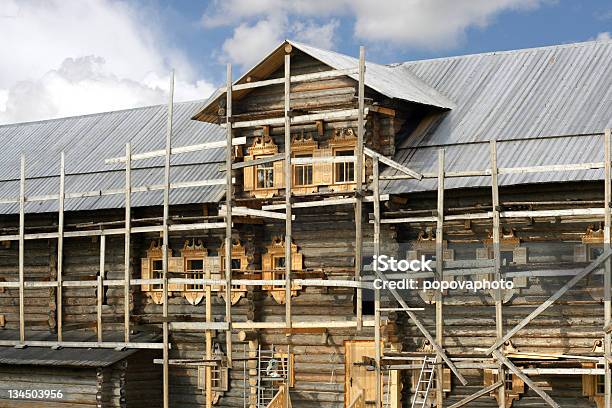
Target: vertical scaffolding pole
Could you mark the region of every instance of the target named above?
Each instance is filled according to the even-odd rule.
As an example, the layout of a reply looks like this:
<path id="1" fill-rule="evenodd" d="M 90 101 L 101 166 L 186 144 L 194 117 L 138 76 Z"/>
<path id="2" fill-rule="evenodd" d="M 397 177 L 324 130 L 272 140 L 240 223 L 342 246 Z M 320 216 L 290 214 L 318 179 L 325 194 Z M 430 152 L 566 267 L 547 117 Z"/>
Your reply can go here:
<path id="1" fill-rule="evenodd" d="M 162 245 L 163 307 L 163 320 L 162 324 L 163 336 L 163 404 L 164 408 L 169 408 L 169 333 L 168 310 L 168 258 L 169 238 L 168 219 L 169 221 L 170 179 L 171 149 L 173 117 L 174 70 L 172 71 L 170 77 L 168 106 L 167 109 L 167 124 L 165 146 L 164 181 L 163 202 Z"/>
<path id="2" fill-rule="evenodd" d="M 612 199 L 611 172 L 611 148 L 610 144 L 611 140 L 611 133 L 610 129 L 606 129 L 604 135 L 604 183 L 605 181 L 604 192 L 604 251 L 610 247 L 611 237 L 611 224 L 612 220 L 610 207 Z M 611 352 L 612 335 L 607 330 L 604 335 L 604 380 L 605 390 L 604 394 L 605 408 L 612 408 L 612 375 L 608 358 Z M 605 261 L 604 268 L 604 327 L 608 327 L 612 322 L 612 305 L 610 297 L 611 295 L 612 273 L 611 262 L 609 258 Z"/>
<path id="3" fill-rule="evenodd" d="M 63 303 L 62 299 L 63 283 L 63 251 L 64 229 L 64 214 L 65 192 L 65 156 L 62 150 L 60 157 L 60 181 L 58 201 L 58 230 L 57 253 L 57 280 L 56 296 L 58 341 L 60 343 L 63 339 Z"/>
<path id="4" fill-rule="evenodd" d="M 100 239 L 100 248 L 99 267 L 99 271 L 97 291 L 97 338 L 98 342 L 103 342 L 102 323 L 102 309 L 104 290 L 105 266 L 106 236 L 101 234 Z"/>
<path id="5" fill-rule="evenodd" d="M 494 261 L 494 279 L 499 280 L 501 276 L 500 273 L 501 265 L 500 242 L 500 217 L 497 155 L 496 140 L 491 140 L 490 145 L 491 181 L 492 189 L 492 237 Z M 501 288 L 496 291 L 495 302 L 496 335 L 498 340 L 503 338 L 503 320 L 502 307 L 503 305 L 502 292 Z M 503 386 L 498 388 L 498 404 L 500 408 L 506 408 L 506 388 Z M 499 361 L 498 380 L 505 381 L 505 368 L 503 363 Z"/>
<path id="6" fill-rule="evenodd" d="M 286 53 L 284 63 L 285 73 L 284 80 L 284 131 L 285 157 L 284 170 L 286 215 L 285 228 L 285 277 L 286 281 L 285 290 L 285 311 L 286 315 L 285 317 L 287 328 L 291 328 L 292 324 L 291 297 L 291 278 L 292 260 L 291 254 L 292 232 L 292 192 L 291 150 L 290 115 L 290 53 Z"/>
<path id="7" fill-rule="evenodd" d="M 438 173 L 437 178 L 438 182 L 437 195 L 437 206 L 436 215 L 437 219 L 436 228 L 436 274 L 439 281 L 443 280 L 444 255 L 443 240 L 444 202 L 445 168 L 445 153 L 444 149 L 438 149 Z M 436 317 L 436 342 L 443 348 L 444 335 L 443 314 L 443 294 L 439 291 L 436 295 L 435 311 Z M 436 392 L 436 407 L 442 407 L 444 398 L 443 389 L 443 359 L 438 355 L 436 359 L 436 379 L 437 383 Z"/>
<path id="8" fill-rule="evenodd" d="M 20 187 L 19 210 L 19 247 L 18 251 L 19 275 L 19 317 L 20 339 L 21 344 L 25 341 L 25 307 L 24 284 L 24 258 L 25 228 L 25 157 L 22 153 L 20 165 Z"/>
<path id="9" fill-rule="evenodd" d="M 363 159 L 363 149 L 365 128 L 364 123 L 365 61 L 365 48 L 360 45 L 359 54 L 359 72 L 358 95 L 358 118 L 357 141 L 355 152 L 355 180 L 356 184 L 355 189 L 355 226 L 356 230 L 355 245 L 355 280 L 361 283 L 362 261 L 362 203 Z M 363 313 L 362 306 L 363 292 L 361 287 L 357 287 L 356 309 L 357 321 L 357 330 L 361 331 L 363 323 Z"/>
<path id="10" fill-rule="evenodd" d="M 125 343 L 129 343 L 130 337 L 130 313 L 129 309 L 130 299 L 130 265 L 131 229 L 131 149 L 131 145 L 128 141 L 126 145 L 126 162 L 125 185 L 125 237 L 124 260 L 124 339 Z"/>
<path id="11" fill-rule="evenodd" d="M 375 327 L 375 341 L 376 385 L 376 391 L 375 398 L 376 408 L 381 408 L 382 398 L 381 392 L 382 386 L 381 359 L 381 330 L 380 301 L 380 290 L 375 288 L 374 291 Z M 373 157 L 373 200 L 374 228 L 374 255 L 377 259 L 380 255 L 380 195 L 379 164 L 378 157 Z"/>
<path id="12" fill-rule="evenodd" d="M 225 165 L 226 171 L 226 214 L 225 219 L 226 223 L 225 246 L 225 272 L 226 284 L 225 288 L 226 300 L 226 321 L 228 325 L 228 329 L 226 333 L 226 339 L 227 357 L 230 368 L 232 363 L 232 340 L 231 336 L 232 332 L 231 321 L 231 283 L 232 279 L 231 260 L 232 236 L 232 201 L 233 197 L 232 174 L 232 147 L 233 149 L 232 140 L 233 136 L 232 127 L 232 68 L 231 64 L 227 64 L 226 123 L 226 161 Z"/>

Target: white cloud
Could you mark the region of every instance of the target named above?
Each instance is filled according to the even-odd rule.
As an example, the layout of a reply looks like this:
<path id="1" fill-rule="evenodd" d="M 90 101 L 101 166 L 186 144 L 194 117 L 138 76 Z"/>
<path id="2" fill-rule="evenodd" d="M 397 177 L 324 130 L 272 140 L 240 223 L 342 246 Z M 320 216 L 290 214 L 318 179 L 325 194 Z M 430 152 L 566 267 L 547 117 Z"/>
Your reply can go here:
<path id="1" fill-rule="evenodd" d="M 265 19 L 257 21 L 254 25 L 249 25 L 244 23 L 235 28 L 232 37 L 225 40 L 222 47 L 225 59 L 238 64 L 244 67 L 249 67 L 255 64 L 267 53 L 271 51 L 282 39 L 284 22 L 276 20 Z"/>
<path id="2" fill-rule="evenodd" d="M 337 17 L 350 17 L 342 21 L 354 21 L 353 32 L 356 38 L 364 42 L 397 45 L 428 49 L 448 49 L 457 46 L 463 39 L 467 30 L 472 27 L 483 28 L 491 24 L 497 15 L 505 11 L 530 10 L 558 0 L 389 0 L 383 1 L 361 0 L 299 0 L 288 2 L 277 0 L 216 0 L 210 5 L 209 10 L 201 19 L 205 27 L 210 28 L 225 26 L 235 27 L 232 37 L 227 40 L 228 47 L 224 49 L 226 59 L 244 65 L 244 61 L 252 62 L 262 57 L 263 46 L 250 48 L 256 40 L 238 41 L 248 33 L 276 41 L 284 36 L 325 48 L 334 48 L 334 41 L 339 24 Z M 266 26 L 266 21 L 284 21 L 288 24 L 278 24 L 272 28 Z"/>
<path id="3" fill-rule="evenodd" d="M 612 36 L 610 32 L 601 32 L 594 38 L 599 41 L 603 41 L 612 39 Z"/>
<path id="4" fill-rule="evenodd" d="M 161 103 L 165 103 L 169 72 L 172 66 L 177 70 L 176 96 L 178 101 L 183 98 L 198 99 L 207 97 L 212 91 L 213 87 L 195 77 L 195 70 L 181 51 L 164 43 L 162 34 L 156 31 L 154 24 L 146 24 L 146 15 L 122 2 L 110 0 L 21 0 L 2 0 L 0 10 L 0 38 L 13 40 L 0 42 L 0 89 L 0 123 L 40 119 Z"/>

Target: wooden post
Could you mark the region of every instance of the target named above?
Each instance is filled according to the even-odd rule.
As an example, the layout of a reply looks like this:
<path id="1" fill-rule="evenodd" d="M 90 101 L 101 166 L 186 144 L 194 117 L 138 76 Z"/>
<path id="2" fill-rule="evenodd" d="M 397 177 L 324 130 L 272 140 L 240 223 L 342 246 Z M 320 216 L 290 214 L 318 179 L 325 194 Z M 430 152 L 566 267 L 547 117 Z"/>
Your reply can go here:
<path id="1" fill-rule="evenodd" d="M 174 71 L 172 71 L 170 77 L 168 106 L 167 109 L 167 124 L 165 146 L 164 185 L 163 197 L 162 246 L 163 302 L 163 323 L 162 323 L 163 337 L 163 408 L 169 408 L 169 334 L 168 311 L 168 259 L 169 237 L 169 225 L 168 227 L 169 213 L 170 177 L 171 147 L 173 118 Z"/>
<path id="2" fill-rule="evenodd" d="M 604 184 L 604 245 L 606 249 L 610 248 L 611 238 L 611 225 L 612 219 L 610 206 L 612 201 L 611 168 L 611 129 L 606 129 L 604 135 Z M 604 327 L 612 323 L 612 305 L 610 297 L 611 295 L 612 275 L 611 261 L 609 257 L 604 264 Z M 605 357 L 604 362 L 605 373 L 604 378 L 605 385 L 604 396 L 604 408 L 612 408 L 612 374 L 609 360 Z M 609 356 L 612 350 L 612 334 L 609 332 L 604 332 L 604 356 Z"/>
<path id="3" fill-rule="evenodd" d="M 232 279 L 231 260 L 232 238 L 232 201 L 233 197 L 232 174 L 231 168 L 233 155 L 232 148 L 232 139 L 233 135 L 232 126 L 232 68 L 231 64 L 227 64 L 226 119 L 226 161 L 225 165 L 226 171 L 226 211 L 225 220 L 226 224 L 225 245 L 225 272 L 226 284 L 225 288 L 226 316 L 226 321 L 228 324 L 228 329 L 226 333 L 226 339 L 227 357 L 230 368 L 232 363 L 232 334 L 231 301 L 231 283 Z"/>
<path id="4" fill-rule="evenodd" d="M 290 63 L 291 57 L 289 52 L 285 56 L 284 109 L 284 115 L 285 123 L 284 127 L 285 161 L 284 165 L 285 199 L 285 210 L 286 214 L 285 221 L 285 277 L 286 281 L 285 286 L 285 319 L 287 328 L 291 328 L 292 324 L 291 297 L 291 280 L 292 258 L 291 254 L 292 232 L 292 178 L 291 155 L 290 110 Z"/>
<path id="5" fill-rule="evenodd" d="M 131 236 L 131 145 L 128 141 L 126 145 L 126 162 L 125 185 L 125 233 L 124 262 L 124 339 L 125 343 L 129 343 L 130 337 L 130 323 L 129 325 L 130 315 L 129 307 L 130 299 L 130 258 Z"/>
<path id="6" fill-rule="evenodd" d="M 439 281 L 443 281 L 444 254 L 443 241 L 444 204 L 445 160 L 445 153 L 444 149 L 438 149 L 438 172 L 437 205 L 436 244 L 436 277 Z M 439 290 L 436 294 L 435 312 L 436 316 L 436 342 L 443 348 L 444 335 L 443 314 L 443 295 Z M 443 370 L 444 370 L 442 358 L 439 354 L 436 358 L 436 403 L 436 407 L 442 407 L 444 398 L 443 387 Z"/>
<path id="7" fill-rule="evenodd" d="M 498 281 L 501 277 L 500 271 L 501 265 L 500 242 L 500 216 L 499 199 L 498 176 L 496 140 L 492 140 L 490 143 L 491 182 L 492 188 L 492 235 L 494 262 L 494 279 Z M 495 299 L 495 311 L 496 331 L 497 341 L 503 337 L 503 317 L 502 310 L 503 300 L 502 289 L 497 289 Z M 505 386 L 498 388 L 498 403 L 501 408 L 505 408 L 506 394 Z M 498 379 L 503 380 L 505 377 L 505 370 L 504 365 L 500 362 L 498 374 Z"/>
<path id="8" fill-rule="evenodd" d="M 213 404 L 212 383 L 212 367 L 206 365 L 205 370 L 206 375 L 205 388 L 205 394 L 206 408 L 211 408 Z M 206 284 L 205 289 L 205 318 L 207 323 L 212 323 L 212 289 L 210 284 Z M 212 348 L 213 347 L 212 340 L 212 330 L 206 330 L 205 335 L 206 359 L 210 361 L 213 357 Z M 210 268 L 205 268 L 206 279 L 211 279 L 211 272 Z"/>
<path id="9" fill-rule="evenodd" d="M 99 271 L 97 291 L 97 338 L 98 342 L 103 342 L 102 323 L 102 308 L 104 292 L 105 265 L 106 236 L 101 234 L 100 239 L 100 246 L 99 267 Z"/>
<path id="10" fill-rule="evenodd" d="M 20 187 L 19 210 L 19 250 L 18 254 L 19 272 L 19 317 L 20 339 L 21 344 L 25 341 L 25 317 L 24 274 L 24 254 L 25 232 L 25 157 L 22 153 L 20 167 Z"/>
<path id="11" fill-rule="evenodd" d="M 381 331 L 380 290 L 375 288 L 374 290 L 375 326 L 374 324 L 375 335 L 376 389 L 375 398 L 376 408 L 382 407 L 382 399 L 381 390 L 382 386 L 381 359 L 382 355 L 381 344 Z M 374 239 L 373 237 L 374 249 L 374 255 L 377 259 L 380 255 L 380 185 L 379 174 L 379 162 L 377 157 L 373 157 L 373 182 L 372 186 L 373 190 Z"/>
<path id="12" fill-rule="evenodd" d="M 362 196 L 363 164 L 364 124 L 364 96 L 365 88 L 364 84 L 365 80 L 365 48 L 360 45 L 359 56 L 359 72 L 358 95 L 358 118 L 357 141 L 355 151 L 356 162 L 355 163 L 355 180 L 356 184 L 355 191 L 355 196 L 356 200 L 355 205 L 355 280 L 361 283 L 362 257 Z M 360 331 L 363 325 L 363 316 L 362 303 L 363 295 L 362 288 L 358 287 L 356 291 L 357 295 L 356 304 L 357 330 Z"/>
<path id="13" fill-rule="evenodd" d="M 64 214 L 65 192 L 65 156 L 62 150 L 60 157 L 60 181 L 58 201 L 58 227 L 57 256 L 57 282 L 56 295 L 58 342 L 63 341 L 63 333 L 62 329 L 63 325 L 63 304 L 62 300 L 63 282 L 63 250 L 64 228 Z"/>

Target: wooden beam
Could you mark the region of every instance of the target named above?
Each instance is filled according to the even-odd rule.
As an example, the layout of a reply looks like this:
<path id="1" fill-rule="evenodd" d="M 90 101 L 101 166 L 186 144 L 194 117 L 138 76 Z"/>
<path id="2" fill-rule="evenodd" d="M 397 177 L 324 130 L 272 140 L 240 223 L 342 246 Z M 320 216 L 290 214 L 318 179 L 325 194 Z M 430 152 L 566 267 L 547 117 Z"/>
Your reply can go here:
<path id="1" fill-rule="evenodd" d="M 174 85 L 174 71 L 172 71 L 170 77 L 168 105 L 167 108 L 167 121 L 165 142 L 164 173 L 163 207 L 162 234 L 162 276 L 163 282 L 162 286 L 163 290 L 162 309 L 163 321 L 162 325 L 163 355 L 162 379 L 163 381 L 163 408 L 170 408 L 169 397 L 169 346 L 168 305 L 169 301 L 168 292 L 168 269 L 169 229 L 168 221 L 170 216 L 169 211 L 170 201 L 170 172 L 172 141 L 173 123 L 173 107 Z"/>
<path id="2" fill-rule="evenodd" d="M 490 163 L 492 199 L 492 237 L 493 247 L 494 269 L 493 278 L 498 281 L 502 278 L 500 272 L 501 264 L 500 239 L 500 211 L 498 179 L 497 152 L 496 140 L 490 141 Z M 501 289 L 496 290 L 495 303 L 496 340 L 503 338 L 503 298 Z M 498 389 L 498 403 L 501 408 L 505 408 L 506 404 L 506 390 L 504 386 Z M 505 371 L 502 363 L 500 362 L 499 370 L 501 374 L 499 378 L 505 378 Z"/>
<path id="3" fill-rule="evenodd" d="M 291 140 L 291 134 L 290 99 L 291 95 L 290 91 L 291 81 L 290 68 L 291 60 L 291 56 L 288 52 L 284 57 L 284 71 L 285 75 L 284 86 L 284 151 L 285 155 L 284 162 L 285 204 L 285 281 L 285 320 L 287 328 L 291 329 L 292 325 L 291 277 L 292 265 L 291 247 L 292 241 L 292 205 L 291 201 L 292 193 Z"/>
<path id="4" fill-rule="evenodd" d="M 249 216 L 277 219 L 284 220 L 287 218 L 286 214 L 262 210 L 253 209 L 245 207 L 233 207 L 232 211 L 234 215 Z M 222 205 L 219 211 L 219 215 L 224 215 L 226 206 Z M 295 215 L 292 215 L 292 220 L 295 220 Z"/>
<path id="5" fill-rule="evenodd" d="M 521 329 L 527 325 L 532 320 L 539 315 L 549 307 L 564 294 L 583 278 L 596 269 L 606 260 L 611 256 L 612 252 L 611 248 L 606 248 L 602 254 L 588 266 L 584 268 L 562 287 L 558 290 L 542 304 L 532 312 L 525 318 L 510 330 L 500 339 L 496 341 L 494 345 L 487 349 L 487 354 L 490 354 L 502 345 Z"/>
<path id="6" fill-rule="evenodd" d="M 375 288 L 374 293 L 375 297 L 374 301 L 375 319 L 375 350 L 376 390 L 376 408 L 381 407 L 382 398 L 381 393 L 382 384 L 381 361 L 382 356 L 381 347 L 381 303 L 380 290 Z M 373 181 L 372 185 L 374 201 L 373 207 L 374 223 L 374 255 L 377 259 L 380 255 L 380 195 L 379 164 L 378 157 L 373 157 Z"/>
<path id="7" fill-rule="evenodd" d="M 284 155 L 285 154 L 281 153 L 270 156 L 253 160 L 245 161 L 237 163 L 232 163 L 232 169 L 235 170 L 253 166 L 257 166 L 282 160 L 284 159 Z M 225 167 L 221 167 L 219 171 L 225 171 Z"/>
<path id="8" fill-rule="evenodd" d="M 225 268 L 225 318 L 228 325 L 228 329 L 225 334 L 226 340 L 226 354 L 230 368 L 232 364 L 232 339 L 231 332 L 232 328 L 231 305 L 231 293 L 232 271 L 231 261 L 232 237 L 232 213 L 233 197 L 232 172 L 226 170 L 226 190 L 225 194 L 226 198 L 225 225 Z M 228 145 L 233 138 L 232 109 L 232 102 L 233 98 L 232 87 L 232 65 L 228 62 L 226 72 L 226 135 L 226 140 Z M 225 154 L 225 165 L 226 169 L 232 169 L 233 154 L 232 149 L 226 149 Z"/>
<path id="9" fill-rule="evenodd" d="M 499 381 L 487 387 L 480 390 L 473 394 L 448 407 L 451 408 L 458 408 L 462 407 L 475 400 L 490 393 L 505 384 L 503 381 Z"/>
<path id="10" fill-rule="evenodd" d="M 400 164 L 391 159 L 388 158 L 383 155 L 368 148 L 364 147 L 365 154 L 371 157 L 377 156 L 380 162 L 389 166 L 415 179 L 420 180 L 423 178 L 423 175 L 417 172 L 412 170 L 407 167 Z"/>
<path id="11" fill-rule="evenodd" d="M 66 341 L 61 342 L 53 341 L 41 341 L 35 340 L 22 342 L 18 340 L 0 340 L 0 346 L 15 346 L 38 347 L 42 347 L 51 348 L 55 347 L 72 348 L 98 348 L 121 349 L 125 348 L 130 349 L 162 349 L 163 347 L 162 343 L 132 342 L 128 343 L 122 342 L 88 342 Z"/>
<path id="12" fill-rule="evenodd" d="M 444 278 L 443 266 L 444 264 L 444 251 L 443 244 L 444 202 L 445 170 L 445 153 L 444 149 L 438 149 L 438 174 L 436 228 L 436 279 L 441 282 Z M 436 335 L 436 339 L 439 345 L 443 346 L 444 342 L 443 298 L 442 292 L 438 291 L 436 293 L 435 313 Z M 436 392 L 436 403 L 438 407 L 442 407 L 444 398 L 443 388 L 443 372 L 444 368 L 439 354 L 436 359 L 436 379 L 437 383 Z"/>
<path id="13" fill-rule="evenodd" d="M 604 247 L 609 249 L 611 244 L 611 233 L 612 215 L 610 206 L 612 203 L 612 175 L 611 162 L 612 158 L 611 149 L 611 138 L 610 129 L 606 129 L 604 135 L 604 161 L 605 165 L 604 170 Z M 604 326 L 612 325 L 612 305 L 611 301 L 612 273 L 611 261 L 608 257 L 604 264 Z M 609 361 L 605 358 L 604 363 L 604 408 L 612 408 L 612 374 Z M 608 332 L 604 331 L 604 355 L 609 355 L 612 351 L 612 335 Z"/>
<path id="14" fill-rule="evenodd" d="M 21 154 L 20 171 L 20 185 L 19 208 L 19 247 L 18 251 L 19 285 L 19 319 L 20 341 L 23 344 L 25 340 L 25 308 L 24 283 L 25 279 L 24 274 L 24 267 L 25 253 L 24 249 L 25 239 L 25 170 L 25 155 Z"/>
<path id="15" fill-rule="evenodd" d="M 334 198 L 330 199 L 322 200 L 299 202 L 293 203 L 292 208 L 303 208 L 318 207 L 327 206 L 342 205 L 355 204 L 356 202 L 355 197 L 349 198 Z M 280 210 L 284 209 L 284 204 L 272 204 L 262 206 L 262 210 Z M 389 201 L 389 194 L 381 194 L 380 197 L 380 201 Z M 362 201 L 367 202 L 372 202 L 374 201 L 372 196 L 363 197 Z"/>
<path id="16" fill-rule="evenodd" d="M 302 124 L 314 122 L 321 120 L 327 121 L 356 119 L 358 115 L 358 109 L 347 109 L 345 110 L 329 111 L 322 113 L 316 113 L 296 116 L 292 117 L 291 122 L 293 124 Z M 236 122 L 232 123 L 232 128 L 241 128 L 258 127 L 266 125 L 275 126 L 284 126 L 284 118 L 271 118 L 267 119 L 261 119 L 257 120 Z M 221 127 L 227 127 L 227 124 L 222 124 Z"/>
<path id="17" fill-rule="evenodd" d="M 538 386 L 518 368 L 508 359 L 499 351 L 495 349 L 492 353 L 497 360 L 501 362 L 511 371 L 521 379 L 529 388 L 535 392 L 546 402 L 553 408 L 561 408 L 549 395 Z"/>
<path id="18" fill-rule="evenodd" d="M 130 343 L 130 313 L 129 309 L 130 301 L 130 273 L 131 239 L 131 166 L 131 145 L 128 141 L 126 145 L 125 178 L 125 217 L 124 260 L 124 339 L 125 343 Z"/>
<path id="19" fill-rule="evenodd" d="M 228 143 L 225 139 L 222 141 L 218 141 L 184 146 L 172 148 L 170 155 L 175 155 L 196 152 L 219 148 L 225 148 Z M 165 149 L 145 152 L 132 155 L 132 161 L 142 160 L 160 157 L 163 157 L 167 154 Z M 126 156 L 122 156 L 108 159 L 105 159 L 105 164 L 125 163 Z M 232 146 L 246 145 L 246 137 L 239 137 L 237 138 L 233 138 L 231 142 Z"/>
<path id="20" fill-rule="evenodd" d="M 58 200 L 58 228 L 57 251 L 57 281 L 58 285 L 56 289 L 56 302 L 57 324 L 57 329 L 58 341 L 63 341 L 63 298 L 62 294 L 63 290 L 62 284 L 63 278 L 63 257 L 64 235 L 64 220 L 65 186 L 65 156 L 63 150 L 60 155 L 60 180 Z"/>
<path id="21" fill-rule="evenodd" d="M 355 281 L 361 281 L 362 269 L 362 254 L 363 240 L 362 221 L 363 215 L 362 194 L 363 186 L 362 182 L 364 172 L 363 167 L 365 124 L 364 117 L 365 103 L 364 105 L 365 84 L 365 48 L 360 45 L 359 54 L 358 101 L 358 112 L 357 139 L 355 153 L 357 160 L 355 164 L 355 202 L 354 207 L 355 229 L 355 259 L 354 263 L 355 269 Z M 363 312 L 362 308 L 363 298 L 363 291 L 359 287 L 356 292 L 356 314 L 358 326 L 357 331 L 361 330 L 363 319 Z"/>
<path id="22" fill-rule="evenodd" d="M 99 274 L 97 278 L 97 338 L 98 342 L 103 342 L 103 331 L 102 316 L 103 314 L 102 309 L 104 293 L 104 289 L 103 282 L 105 278 L 105 263 L 106 241 L 106 236 L 101 236 L 100 239 L 99 270 Z"/>

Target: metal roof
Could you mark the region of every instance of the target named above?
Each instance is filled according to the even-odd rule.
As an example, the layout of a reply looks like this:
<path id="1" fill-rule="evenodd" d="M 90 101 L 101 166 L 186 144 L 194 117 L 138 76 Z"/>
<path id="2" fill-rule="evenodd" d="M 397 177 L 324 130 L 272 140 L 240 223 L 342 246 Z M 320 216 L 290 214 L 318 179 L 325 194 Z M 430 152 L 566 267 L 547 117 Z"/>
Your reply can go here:
<path id="1" fill-rule="evenodd" d="M 86 368 L 108 367 L 140 351 L 136 349 L 128 349 L 120 351 L 112 349 L 105 349 L 67 348 L 54 349 L 42 347 L 28 347 L 24 348 L 4 347 L 0 347 L 0 365 L 26 365 L 49 366 L 79 367 Z"/>
<path id="2" fill-rule="evenodd" d="M 59 189 L 59 160 L 61 151 L 65 151 L 66 173 L 66 193 L 121 188 L 125 185 L 125 173 L 123 164 L 105 165 L 104 159 L 125 155 L 125 144 L 130 141 L 133 153 L 162 149 L 165 145 L 167 110 L 165 104 L 141 108 L 43 121 L 0 126 L 0 144 L 4 147 L 0 160 L 0 198 L 13 198 L 19 195 L 20 156 L 23 152 L 26 157 L 26 196 L 56 194 Z M 225 140 L 225 134 L 219 126 L 191 120 L 192 116 L 201 109 L 205 101 L 175 103 L 173 127 L 173 146 L 178 146 L 215 141 Z M 219 172 L 219 165 L 224 159 L 223 148 L 173 156 L 172 161 L 171 178 L 173 182 L 221 178 L 223 174 Z M 132 185 L 137 186 L 163 183 L 164 157 L 133 162 Z M 171 204 L 182 204 L 198 202 L 216 202 L 225 194 L 222 186 L 172 190 Z M 106 208 L 121 208 L 125 204 L 123 195 L 108 196 L 66 200 L 66 210 L 90 210 Z M 161 205 L 163 200 L 161 191 L 134 193 L 132 200 L 132 206 Z M 26 212 L 40 212 L 57 211 L 57 203 L 53 201 L 27 203 Z M 17 205 L 0 205 L 0 213 L 12 213 L 18 210 Z"/>
<path id="3" fill-rule="evenodd" d="M 400 145 L 394 159 L 415 170 L 435 171 L 437 164 L 437 148 L 445 147 L 447 171 L 484 169 L 490 167 L 488 141 L 498 139 L 498 159 L 500 168 L 531 165 L 576 163 L 602 161 L 603 136 L 596 136 L 612 125 L 612 41 L 606 40 L 539 48 L 409 62 L 398 65 L 394 68 L 408 71 L 453 100 L 457 105 L 452 110 L 438 115 L 437 122 L 420 134 L 413 134 Z M 603 179 L 603 171 L 591 170 L 587 171 L 534 173 L 501 176 L 500 185 Z M 435 181 L 427 180 L 420 182 L 407 180 L 387 182 L 384 191 L 390 193 L 430 190 L 436 187 Z M 489 186 L 490 178 L 472 177 L 446 180 L 446 187 L 451 188 Z M 395 170 L 387 169 L 383 175 L 398 174 Z"/>

